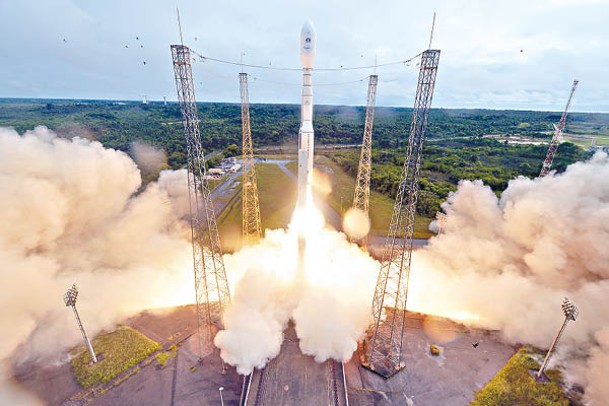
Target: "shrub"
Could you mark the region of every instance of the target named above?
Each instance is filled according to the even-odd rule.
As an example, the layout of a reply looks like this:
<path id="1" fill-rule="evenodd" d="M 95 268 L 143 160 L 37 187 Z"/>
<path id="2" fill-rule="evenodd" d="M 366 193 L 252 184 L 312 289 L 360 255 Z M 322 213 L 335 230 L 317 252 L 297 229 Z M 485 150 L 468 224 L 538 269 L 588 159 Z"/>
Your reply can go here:
<path id="1" fill-rule="evenodd" d="M 79 353 L 72 359 L 71 364 L 76 379 L 82 387 L 86 389 L 100 382 L 108 383 L 125 371 L 138 363 L 154 352 L 161 349 L 161 345 L 133 329 L 123 326 L 113 332 L 100 335 L 93 340 L 92 345 L 97 354 L 103 354 L 103 358 L 95 364 L 90 365 L 92 358 L 84 346 L 79 348 Z"/>

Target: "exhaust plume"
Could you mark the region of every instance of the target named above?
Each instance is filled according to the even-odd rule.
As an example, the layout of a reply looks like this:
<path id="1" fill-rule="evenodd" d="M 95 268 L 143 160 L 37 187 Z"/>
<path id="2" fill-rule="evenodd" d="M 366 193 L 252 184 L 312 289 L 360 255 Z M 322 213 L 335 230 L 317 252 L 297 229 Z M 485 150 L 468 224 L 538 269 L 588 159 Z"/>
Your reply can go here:
<path id="1" fill-rule="evenodd" d="M 140 174 L 134 162 L 123 152 L 103 148 L 101 144 L 77 137 L 70 140 L 58 137 L 43 126 L 20 135 L 12 129 L 0 128 L 0 242 L 0 285 L 6 288 L 0 298 L 0 330 L 4 332 L 0 345 L 0 363 L 5 375 L 10 375 L 10 358 L 14 362 L 54 354 L 80 343 L 81 337 L 72 314 L 63 304 L 63 294 L 73 283 L 77 283 L 81 292 L 78 307 L 86 329 L 91 336 L 126 316 L 144 309 L 188 303 L 194 299 L 189 231 L 179 220 L 184 213 L 182 200 L 187 194 L 186 171 L 161 173 L 159 182 L 150 184 L 139 194 L 135 194 L 141 184 Z"/>
<path id="2" fill-rule="evenodd" d="M 42 126 L 20 135 L 11 129 L 0 129 L 0 285 L 6 287 L 0 298 L 0 328 L 5 334 L 0 342 L 0 376 L 9 377 L 11 363 L 55 353 L 81 342 L 72 314 L 65 308 L 61 296 L 75 282 L 82 292 L 77 305 L 90 336 L 122 318 L 143 309 L 189 303 L 194 300 L 189 226 L 179 220 L 189 215 L 186 171 L 163 171 L 157 180 L 138 193 L 142 181 L 137 166 L 127 155 L 82 138 L 62 139 Z M 593 405 L 609 404 L 606 377 L 609 372 L 609 266 L 609 158 L 598 152 L 591 160 L 571 165 L 563 174 L 536 179 L 519 178 L 511 181 L 500 199 L 480 181 L 463 181 L 442 206 L 448 215 L 442 234 L 430 240 L 428 247 L 414 252 L 407 309 L 445 316 L 470 325 L 501 330 L 507 342 L 527 342 L 547 349 L 563 320 L 560 305 L 566 295 L 581 309 L 579 319 L 568 325 L 553 364 L 564 366 L 567 379 L 586 387 L 586 401 Z M 371 300 L 380 265 L 340 233 L 324 228 L 318 212 L 296 220 L 288 230 L 267 230 L 263 241 L 224 258 L 233 297 L 223 317 L 225 328 L 214 338 L 224 360 L 244 374 L 261 367 L 278 354 L 287 322 L 293 320 L 302 351 L 321 362 L 329 358 L 348 361 L 369 322 Z M 307 227 L 307 252 L 302 270 L 298 270 L 298 227 Z M 6 382 L 0 382 L 3 404 L 23 394 L 8 391 Z"/>
<path id="3" fill-rule="evenodd" d="M 412 310 L 441 315 L 485 328 L 500 329 L 508 342 L 525 342 L 547 349 L 564 319 L 560 306 L 563 297 L 567 296 L 580 308 L 580 318 L 568 326 L 559 346 L 555 364 L 562 365 L 574 382 L 586 385 L 590 404 L 609 404 L 609 397 L 600 377 L 609 373 L 609 364 L 601 361 L 607 358 L 607 329 L 609 325 L 609 210 L 609 160 L 606 153 L 597 153 L 590 161 L 572 164 L 563 174 L 530 180 L 522 177 L 512 180 L 499 199 L 482 181 L 462 181 L 457 191 L 451 194 L 442 207 L 448 215 L 442 234 L 430 240 L 428 247 L 414 254 L 408 307 Z M 587 359 L 588 367 L 578 372 L 577 364 L 582 358 Z"/>
<path id="4" fill-rule="evenodd" d="M 428 247 L 414 252 L 407 309 L 414 311 L 444 316 L 471 326 L 501 330 L 506 341 L 513 343 L 529 343 L 544 348 L 548 347 L 564 320 L 560 307 L 563 296 L 569 296 L 580 308 L 580 318 L 567 327 L 553 364 L 562 366 L 569 381 L 586 386 L 587 402 L 596 405 L 607 404 L 609 400 L 603 379 L 608 372 L 609 328 L 609 251 L 605 249 L 609 238 L 609 160 L 606 154 L 597 154 L 590 161 L 572 164 L 564 174 L 537 179 L 516 178 L 499 198 L 480 181 L 463 181 L 443 206 L 448 218 L 442 234 L 430 240 Z M 290 319 L 294 321 L 302 351 L 320 362 L 328 358 L 349 360 L 369 321 L 370 303 L 379 264 L 347 242 L 342 234 L 319 228 L 307 241 L 315 255 L 306 268 L 304 276 L 298 276 L 294 229 L 269 231 L 260 245 L 246 248 L 227 258 L 227 268 L 232 269 L 236 284 L 233 302 L 225 315 L 225 330 L 218 333 L 215 343 L 221 348 L 223 358 L 244 374 L 263 366 L 279 352 L 283 330 Z M 264 337 L 260 342 L 251 337 Z"/>
<path id="5" fill-rule="evenodd" d="M 214 342 L 221 350 L 221 356 L 228 363 L 237 367 L 238 373 L 249 374 L 255 368 L 261 368 L 278 354 L 283 340 L 283 331 L 291 319 L 294 323 L 301 351 L 314 357 L 318 363 L 331 358 L 346 362 L 353 353 L 368 324 L 371 299 L 379 264 L 353 244 L 348 243 L 344 234 L 323 228 L 324 224 L 320 213 L 315 211 L 307 219 L 295 218 L 288 230 L 267 230 L 265 237 L 258 245 L 244 248 L 235 254 L 226 256 L 225 263 L 235 281 L 232 301 L 224 315 L 225 330 L 218 332 Z M 298 270 L 298 227 L 309 227 L 307 242 L 307 251 L 302 272 Z"/>

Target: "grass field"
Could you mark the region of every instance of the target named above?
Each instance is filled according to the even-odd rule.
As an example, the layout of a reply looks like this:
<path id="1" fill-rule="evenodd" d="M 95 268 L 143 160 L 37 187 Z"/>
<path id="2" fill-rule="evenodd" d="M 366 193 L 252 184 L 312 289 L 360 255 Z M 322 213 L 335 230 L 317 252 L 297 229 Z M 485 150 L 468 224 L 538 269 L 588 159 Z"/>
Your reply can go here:
<path id="1" fill-rule="evenodd" d="M 259 194 L 259 201 L 261 214 L 262 230 L 284 228 L 288 225 L 295 206 L 296 196 L 296 183 L 275 164 L 258 163 L 256 167 L 257 182 Z M 240 246 L 242 213 L 241 187 L 222 214 L 218 215 L 218 224 L 224 249 L 231 251 Z"/>
<path id="2" fill-rule="evenodd" d="M 318 154 L 316 164 L 325 166 L 331 169 L 330 178 L 332 186 L 332 191 L 328 198 L 328 204 L 336 210 L 342 216 L 352 205 L 355 183 L 355 179 L 346 173 L 335 163 L 326 156 Z M 371 222 L 371 234 L 382 235 L 386 236 L 393 211 L 394 199 L 374 191 L 370 192 L 370 207 L 369 214 Z M 428 229 L 431 219 L 417 215 L 416 219 L 414 235 L 415 238 L 430 238 L 433 234 Z"/>
<path id="3" fill-rule="evenodd" d="M 593 139 L 595 139 L 596 145 L 599 146 L 609 147 L 609 136 L 589 135 L 571 136 L 567 134 L 563 134 L 563 140 L 568 141 L 582 148 L 586 149 L 590 147 Z"/>
<path id="4" fill-rule="evenodd" d="M 529 373 L 529 369 L 539 369 L 539 363 L 531 357 L 532 354 L 542 358 L 542 353 L 529 347 L 523 347 L 517 352 L 488 384 L 477 393 L 475 398 L 469 406 L 521 405 L 568 406 L 569 402 L 565 395 L 559 383 L 561 379 L 560 371 L 555 370 L 546 370 L 546 374 L 551 381 L 547 383 L 537 383 Z"/>
<path id="5" fill-rule="evenodd" d="M 76 379 L 81 386 L 86 389 L 98 383 L 107 383 L 141 361 L 154 352 L 161 349 L 161 345 L 135 330 L 128 327 L 120 327 L 113 332 L 100 335 L 93 340 L 92 345 L 98 358 L 102 358 L 95 364 L 91 364 L 91 356 L 84 345 L 75 349 L 78 353 L 71 361 L 72 369 Z"/>
<path id="6" fill-rule="evenodd" d="M 258 163 L 256 167 L 262 226 L 263 230 L 268 229 L 284 228 L 288 225 L 295 206 L 296 198 L 296 182 L 274 164 Z M 330 183 L 332 190 L 326 198 L 328 205 L 342 216 L 351 206 L 352 202 L 355 179 L 344 172 L 338 165 L 322 154 L 318 154 L 314 164 L 326 174 Z M 218 216 L 218 223 L 224 250 L 233 251 L 240 246 L 241 230 L 241 190 L 240 188 L 223 213 Z M 393 199 L 371 190 L 370 203 L 371 233 L 378 235 L 386 235 L 391 217 L 394 203 Z M 417 215 L 415 230 L 415 238 L 428 238 L 433 235 L 428 229 L 431 219 Z M 286 163 L 285 167 L 296 175 L 297 171 L 296 160 Z M 266 155 L 267 159 L 295 159 L 294 155 L 286 155 L 276 156 Z"/>

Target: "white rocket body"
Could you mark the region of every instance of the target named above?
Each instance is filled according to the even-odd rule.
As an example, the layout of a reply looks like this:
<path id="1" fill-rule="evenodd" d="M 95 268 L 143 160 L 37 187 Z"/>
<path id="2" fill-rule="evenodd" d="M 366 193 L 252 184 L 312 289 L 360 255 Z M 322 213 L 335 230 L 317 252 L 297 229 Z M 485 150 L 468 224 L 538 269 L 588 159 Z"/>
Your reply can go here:
<path id="1" fill-rule="evenodd" d="M 311 22 L 307 21 L 303 26 L 301 31 L 300 46 L 300 50 L 301 62 L 303 66 L 303 83 L 301 105 L 301 122 L 299 131 L 298 154 L 298 203 L 299 207 L 304 208 L 306 204 L 307 194 L 307 185 L 312 175 L 313 163 L 314 141 L 313 118 L 313 102 L 312 79 L 313 68 L 315 57 L 315 31 Z"/>

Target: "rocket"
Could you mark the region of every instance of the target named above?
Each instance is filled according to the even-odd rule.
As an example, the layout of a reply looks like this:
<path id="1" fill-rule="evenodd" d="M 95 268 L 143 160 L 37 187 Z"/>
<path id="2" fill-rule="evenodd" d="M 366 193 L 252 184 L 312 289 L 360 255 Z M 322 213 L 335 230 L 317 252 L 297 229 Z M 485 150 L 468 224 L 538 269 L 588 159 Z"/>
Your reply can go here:
<path id="1" fill-rule="evenodd" d="M 299 131 L 298 148 L 298 205 L 301 209 L 305 207 L 307 202 L 307 186 L 312 175 L 313 163 L 314 141 L 313 118 L 313 100 L 312 81 L 313 67 L 315 59 L 315 31 L 311 21 L 307 21 L 302 27 L 300 39 L 300 55 L 303 71 L 303 82 L 301 104 L 301 122 Z"/>

